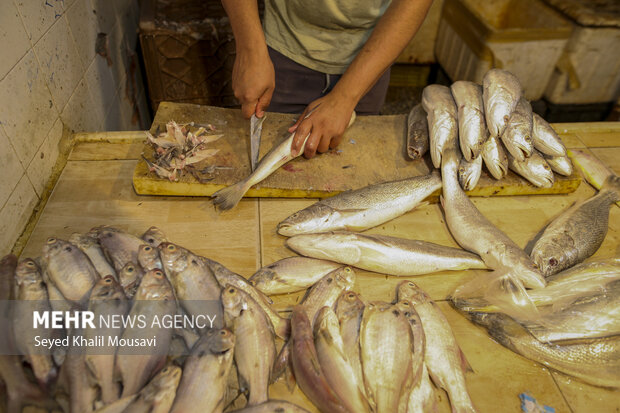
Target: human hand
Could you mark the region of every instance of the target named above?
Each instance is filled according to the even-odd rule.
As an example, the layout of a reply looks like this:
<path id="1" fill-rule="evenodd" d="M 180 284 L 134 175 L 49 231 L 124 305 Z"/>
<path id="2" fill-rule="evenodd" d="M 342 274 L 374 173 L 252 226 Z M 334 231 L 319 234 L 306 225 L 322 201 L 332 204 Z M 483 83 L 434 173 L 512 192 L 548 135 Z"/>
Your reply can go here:
<path id="1" fill-rule="evenodd" d="M 234 63 L 232 75 L 232 85 L 235 96 L 241 104 L 241 110 L 244 118 L 249 119 L 255 112 L 258 118 L 262 117 L 271 100 L 275 85 L 275 73 L 273 65 L 265 49 L 265 52 L 256 52 L 252 51 L 248 52 L 238 51 Z"/>
<path id="2" fill-rule="evenodd" d="M 296 157 L 304 148 L 304 156 L 309 159 L 313 157 L 317 152 L 322 153 L 338 146 L 347 127 L 348 127 L 356 103 L 341 97 L 333 91 L 328 94 L 310 103 L 294 125 L 288 129 L 290 133 L 295 132 L 295 136 L 293 141 L 291 154 Z"/>

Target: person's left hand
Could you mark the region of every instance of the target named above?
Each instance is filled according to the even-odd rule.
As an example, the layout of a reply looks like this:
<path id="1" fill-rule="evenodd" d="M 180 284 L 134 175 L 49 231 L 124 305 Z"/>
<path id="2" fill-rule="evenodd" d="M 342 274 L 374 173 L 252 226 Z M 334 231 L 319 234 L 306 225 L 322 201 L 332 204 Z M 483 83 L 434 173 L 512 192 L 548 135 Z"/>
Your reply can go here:
<path id="1" fill-rule="evenodd" d="M 304 156 L 309 159 L 313 157 L 317 152 L 322 153 L 338 146 L 347 127 L 356 104 L 332 91 L 328 94 L 310 103 L 294 125 L 288 129 L 290 133 L 295 132 L 295 136 L 292 145 L 292 155 L 296 156 L 302 148 L 306 136 L 310 135 L 306 142 Z M 309 111 L 313 112 L 306 118 Z"/>

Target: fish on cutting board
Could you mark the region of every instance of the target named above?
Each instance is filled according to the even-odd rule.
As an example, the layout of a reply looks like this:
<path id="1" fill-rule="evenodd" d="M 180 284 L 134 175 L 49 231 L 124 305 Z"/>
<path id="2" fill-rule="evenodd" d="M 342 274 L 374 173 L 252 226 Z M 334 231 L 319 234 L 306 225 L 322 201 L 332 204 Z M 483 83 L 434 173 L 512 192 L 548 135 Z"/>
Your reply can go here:
<path id="1" fill-rule="evenodd" d="M 555 182 L 553 171 L 541 154 L 534 149 L 530 156 L 521 161 L 514 157 L 509 152 L 508 154 L 509 168 L 514 172 L 527 179 L 529 182 L 538 187 L 551 188 Z"/>
<path id="2" fill-rule="evenodd" d="M 514 111 L 522 95 L 522 88 L 519 81 L 516 76 L 509 72 L 501 69 L 491 69 L 484 75 L 483 82 L 483 98 L 486 123 L 491 136 L 497 138 L 501 137 L 507 125 L 511 115 Z"/>
<path id="3" fill-rule="evenodd" d="M 427 115 L 420 103 L 412 108 L 408 115 L 407 122 L 407 154 L 411 160 L 421 159 L 429 149 L 429 132 L 428 128 Z"/>
<path id="4" fill-rule="evenodd" d="M 459 144 L 464 158 L 467 162 L 471 162 L 478 157 L 489 135 L 487 128 L 485 119 L 483 99 L 481 86 L 469 81 L 457 81 L 452 84 L 450 88 L 458 109 Z"/>
<path id="5" fill-rule="evenodd" d="M 432 162 L 435 168 L 439 168 L 441 163 L 443 149 L 455 145 L 458 135 L 457 108 L 449 88 L 445 86 L 433 84 L 425 87 L 423 91 L 422 100 L 422 105 L 427 114 L 428 125 L 430 137 L 430 151 Z"/>
<path id="6" fill-rule="evenodd" d="M 534 148 L 532 141 L 532 109 L 530 103 L 522 96 L 509 118 L 506 128 L 501 136 L 502 142 L 512 157 L 521 162 L 530 157 Z"/>

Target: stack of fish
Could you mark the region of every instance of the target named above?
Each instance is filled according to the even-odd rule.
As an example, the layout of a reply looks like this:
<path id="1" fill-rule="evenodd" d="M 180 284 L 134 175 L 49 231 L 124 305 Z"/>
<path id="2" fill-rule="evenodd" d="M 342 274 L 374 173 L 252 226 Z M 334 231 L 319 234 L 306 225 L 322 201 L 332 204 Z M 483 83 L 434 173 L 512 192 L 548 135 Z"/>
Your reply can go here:
<path id="1" fill-rule="evenodd" d="M 480 179 L 483 162 L 494 179 L 502 179 L 510 169 L 538 187 L 551 187 L 554 182 L 553 172 L 567 176 L 572 175 L 572 165 L 562 141 L 550 125 L 541 117 L 533 112 L 530 104 L 522 95 L 522 88 L 517 78 L 509 72 L 499 69 L 492 69 L 485 75 L 482 85 L 467 81 L 456 81 L 449 87 L 434 84 L 426 87 L 423 92 L 421 105 L 414 106 L 408 118 L 407 152 L 412 159 L 421 158 L 429 149 L 434 168 L 440 168 L 443 150 L 452 145 L 460 148 L 459 180 L 464 190 L 472 190 Z"/>

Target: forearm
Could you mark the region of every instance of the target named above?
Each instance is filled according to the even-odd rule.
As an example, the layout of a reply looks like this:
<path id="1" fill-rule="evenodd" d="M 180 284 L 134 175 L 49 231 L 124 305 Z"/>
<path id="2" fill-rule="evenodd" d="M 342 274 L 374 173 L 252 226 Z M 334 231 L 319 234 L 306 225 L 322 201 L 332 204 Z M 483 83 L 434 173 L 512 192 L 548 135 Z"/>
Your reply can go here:
<path id="1" fill-rule="evenodd" d="M 368 40 L 350 65 L 334 88 L 333 93 L 338 95 L 354 107 L 396 59 L 414 36 L 423 22 L 433 0 L 394 0 L 380 19 Z"/>
<path id="2" fill-rule="evenodd" d="M 237 53 L 267 53 L 267 48 L 265 38 L 262 28 L 259 15 L 257 1 L 255 0 L 222 0 L 223 6 L 229 18 L 235 39 Z"/>

